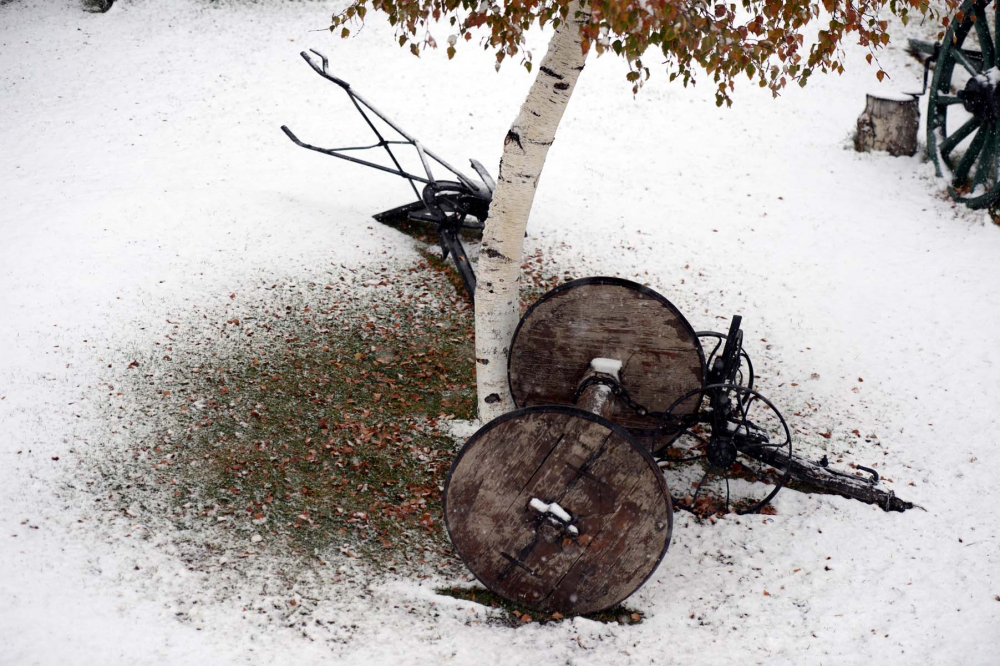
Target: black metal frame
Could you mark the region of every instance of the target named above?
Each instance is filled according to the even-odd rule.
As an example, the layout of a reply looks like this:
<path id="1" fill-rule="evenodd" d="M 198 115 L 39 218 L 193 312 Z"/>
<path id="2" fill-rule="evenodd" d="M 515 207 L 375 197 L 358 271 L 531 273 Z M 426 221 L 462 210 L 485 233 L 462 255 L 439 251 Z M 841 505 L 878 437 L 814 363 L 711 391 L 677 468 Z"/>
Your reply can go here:
<path id="1" fill-rule="evenodd" d="M 753 389 L 753 365 L 743 346 L 742 316 L 734 315 L 727 334 L 708 331 L 697 332 L 704 371 L 701 386 L 682 395 L 662 412 L 652 410 L 634 400 L 623 385 L 610 376 L 597 374 L 590 376 L 579 385 L 572 399 L 575 405 L 587 388 L 595 384 L 607 385 L 614 396 L 636 413 L 657 419 L 660 425 L 651 432 L 631 432 L 652 437 L 651 451 L 661 466 L 666 468 L 681 463 L 707 464 L 689 505 L 680 497 L 673 498 L 677 506 L 697 512 L 695 502 L 708 476 L 713 474 L 724 478 L 726 491 L 724 510 L 745 513 L 759 512 L 778 492 L 789 478 L 790 466 L 768 474 L 774 484 L 770 491 L 742 506 L 730 504 L 729 472 L 737 467 L 754 472 L 745 462 L 750 461 L 774 468 L 762 453 L 766 449 L 782 449 L 790 459 L 792 452 L 791 432 L 779 411 L 769 400 Z M 784 439 L 778 443 L 770 441 L 766 432 L 750 419 L 750 409 L 758 403 L 773 412 L 784 433 Z M 692 457 L 676 457 L 678 452 L 673 449 L 679 437 L 689 435 L 700 441 L 703 451 Z M 715 344 L 706 359 L 701 343 L 702 338 L 715 339 Z M 700 431 L 702 426 L 711 426 L 711 435 L 707 440 Z M 587 278 L 569 284 L 587 281 L 601 282 L 607 278 Z M 694 410 L 687 413 L 676 413 L 681 409 L 690 410 L 693 402 Z M 665 301 L 658 293 L 648 290 L 653 296 Z M 746 372 L 741 368 L 745 362 Z"/>
<path id="2" fill-rule="evenodd" d="M 724 477 L 726 490 L 725 509 L 743 513 L 757 512 L 775 496 L 788 479 L 790 468 L 776 471 L 774 487 L 765 496 L 756 498 L 747 506 L 731 507 L 729 476 L 731 467 L 740 461 L 740 456 L 759 462 L 764 462 L 759 454 L 762 448 L 787 448 L 787 455 L 791 456 L 791 433 L 782 415 L 770 401 L 752 389 L 753 373 L 750 357 L 743 348 L 742 316 L 734 314 L 727 334 L 700 331 L 697 336 L 719 339 L 709 356 L 710 362 L 703 387 L 681 396 L 664 412 L 661 432 L 668 435 L 672 445 L 680 434 L 687 433 L 702 441 L 705 452 L 692 458 L 675 459 L 670 457 L 669 448 L 659 462 L 664 465 L 703 460 L 708 464 L 688 507 L 680 499 L 674 500 L 683 508 L 695 510 L 695 502 L 708 476 L 713 473 Z M 750 420 L 750 409 L 754 401 L 764 405 L 774 413 L 785 433 L 786 441 L 777 444 L 770 441 L 766 433 Z M 707 398 L 707 409 L 701 408 L 689 415 L 674 416 L 674 409 L 695 399 L 700 405 Z M 690 429 L 709 424 L 712 433 L 708 440 Z M 747 367 L 747 377 L 742 374 L 741 365 L 745 360 Z M 726 340 L 722 352 L 718 352 L 722 340 Z"/>
<path id="3" fill-rule="evenodd" d="M 377 138 L 377 142 L 371 145 L 336 148 L 322 148 L 303 142 L 284 124 L 281 129 L 293 143 L 301 147 L 345 160 L 401 177 L 408 181 L 416 197 L 416 201 L 375 214 L 373 219 L 385 223 L 410 221 L 433 224 L 436 230 L 444 259 L 451 255 L 469 296 L 474 301 L 476 278 L 460 236 L 461 229 L 483 229 L 495 187 L 495 182 L 483 165 L 474 159 L 469 161 L 482 182 L 474 181 L 453 167 L 387 117 L 353 89 L 350 84 L 328 72 L 328 59 L 317 51 L 311 50 L 323 63 L 318 65 L 306 51 L 300 54 L 313 70 L 325 79 L 336 84 L 342 88 Z M 393 151 L 393 146 L 412 146 L 416 151 L 424 171 L 423 176 L 405 171 Z M 353 151 L 373 150 L 383 148 L 396 168 L 392 168 L 347 154 Z M 401 136 L 403 140 L 388 140 L 373 123 L 369 114 L 373 114 Z M 452 174 L 457 180 L 437 180 L 430 165 L 433 161 Z"/>

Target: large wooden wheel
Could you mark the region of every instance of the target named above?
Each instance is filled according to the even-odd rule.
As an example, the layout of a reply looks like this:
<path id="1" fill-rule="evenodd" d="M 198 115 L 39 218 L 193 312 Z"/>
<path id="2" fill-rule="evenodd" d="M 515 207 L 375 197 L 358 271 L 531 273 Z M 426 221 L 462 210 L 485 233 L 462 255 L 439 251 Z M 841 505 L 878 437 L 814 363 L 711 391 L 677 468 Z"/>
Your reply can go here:
<path id="1" fill-rule="evenodd" d="M 524 408 L 504 415 L 484 426 L 466 443 L 450 469 L 444 492 L 444 513 L 448 532 L 459 556 L 476 577 L 493 592 L 529 609 L 566 614 L 584 614 L 612 607 L 632 594 L 655 570 L 670 544 L 673 510 L 663 477 L 651 455 L 624 429 L 597 415 L 568 406 Z"/>
<path id="2" fill-rule="evenodd" d="M 679 397 L 702 386 L 706 372 L 704 354 L 697 334 L 677 308 L 657 292 L 631 281 L 609 277 L 590 277 L 569 282 L 546 293 L 526 312 L 514 334 L 509 355 L 508 376 L 514 402 L 519 407 L 573 403 L 580 379 L 594 357 L 621 360 L 620 382 L 632 400 L 653 412 L 662 412 Z M 638 434 L 650 434 L 660 425 L 656 416 L 639 414 L 624 401 L 619 400 L 608 418 Z M 698 406 L 693 402 L 675 408 L 675 416 L 690 414 Z"/>
<path id="3" fill-rule="evenodd" d="M 938 176 L 947 179 L 951 196 L 972 208 L 990 207 L 1000 199 L 1000 72 L 998 58 L 1000 47 L 996 27 L 1000 4 L 984 0 L 964 0 L 949 27 L 937 58 L 928 100 L 927 141 L 928 155 L 935 165 Z"/>

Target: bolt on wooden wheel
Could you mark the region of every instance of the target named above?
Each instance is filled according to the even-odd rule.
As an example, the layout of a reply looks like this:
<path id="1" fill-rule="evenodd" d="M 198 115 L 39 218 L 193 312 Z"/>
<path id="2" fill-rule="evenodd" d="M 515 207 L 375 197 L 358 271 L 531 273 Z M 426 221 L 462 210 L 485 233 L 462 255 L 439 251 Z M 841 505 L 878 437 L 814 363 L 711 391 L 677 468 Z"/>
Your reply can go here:
<path id="1" fill-rule="evenodd" d="M 767 453 L 778 452 L 790 458 L 792 450 L 790 431 L 784 419 L 772 403 L 752 389 L 737 385 L 714 385 L 692 392 L 677 401 L 692 400 L 701 405 L 704 415 L 700 422 L 683 428 L 670 447 L 661 452 L 659 463 L 673 490 L 675 505 L 703 517 L 731 513 L 742 514 L 759 512 L 777 493 L 788 479 L 790 468 L 776 468 L 764 461 Z"/>
<path id="2" fill-rule="evenodd" d="M 992 206 L 1000 199 L 1000 69 L 997 55 L 1000 51 L 1000 42 L 996 28 L 1000 5 L 986 0 L 964 0 L 956 15 L 962 20 L 953 20 L 940 47 L 928 98 L 927 141 L 928 155 L 935 165 L 938 176 L 947 179 L 949 192 L 954 199 L 976 209 Z"/>
<path id="3" fill-rule="evenodd" d="M 520 605 L 537 611 L 583 614 L 612 607 L 632 594 L 655 570 L 669 546 L 673 513 L 669 492 L 653 458 L 623 428 L 593 414 L 569 407 L 556 406 L 519 409 L 488 423 L 465 444 L 450 470 L 444 492 L 445 522 L 456 551 L 473 574 L 491 591 Z"/>

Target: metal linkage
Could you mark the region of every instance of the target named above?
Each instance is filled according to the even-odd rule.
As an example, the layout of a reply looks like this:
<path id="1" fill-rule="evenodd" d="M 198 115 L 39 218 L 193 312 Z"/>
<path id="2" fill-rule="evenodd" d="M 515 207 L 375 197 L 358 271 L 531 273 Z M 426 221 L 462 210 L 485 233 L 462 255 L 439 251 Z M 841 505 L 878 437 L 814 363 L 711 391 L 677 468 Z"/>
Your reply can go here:
<path id="1" fill-rule="evenodd" d="M 492 198 L 495 182 L 483 165 L 475 160 L 469 160 L 482 182 L 476 182 L 449 164 L 377 109 L 348 83 L 328 72 L 328 58 L 316 51 L 311 51 L 322 61 L 320 65 L 306 51 L 300 54 L 315 72 L 343 89 L 377 139 L 375 144 L 337 148 L 322 148 L 302 141 L 286 126 L 280 127 L 291 141 L 301 147 L 388 173 L 407 180 L 417 199 L 413 202 L 378 213 L 373 216 L 378 222 L 389 223 L 408 221 L 433 224 L 436 229 L 444 260 L 451 254 L 470 298 L 474 299 L 476 278 L 460 236 L 462 229 L 482 229 Z M 423 175 L 410 172 L 403 168 L 393 149 L 399 146 L 409 146 L 415 149 L 423 170 Z M 360 158 L 347 153 L 384 149 L 393 167 Z M 390 140 L 375 125 L 372 116 L 381 120 L 402 138 Z M 432 170 L 432 162 L 448 171 L 457 180 L 437 180 Z"/>
<path id="2" fill-rule="evenodd" d="M 667 410 L 655 411 L 634 399 L 616 374 L 590 373 L 582 380 L 572 398 L 575 404 L 583 403 L 598 385 L 633 413 L 658 420 L 652 449 L 660 455 L 659 465 L 682 479 L 673 485 L 685 494 L 674 498 L 677 505 L 701 515 L 735 512 L 746 513 L 759 511 L 776 495 L 788 478 L 788 467 L 776 468 L 761 452 L 791 456 L 791 435 L 783 417 L 768 400 L 742 382 L 753 382 L 752 366 L 742 344 L 741 316 L 734 316 L 727 334 L 704 332 L 697 334 L 699 338 L 716 338 L 718 343 L 709 356 L 708 370 L 703 387 L 680 396 Z M 655 442 L 662 437 L 670 444 L 661 449 Z M 748 370 L 746 375 L 741 371 L 745 362 Z M 695 411 L 688 412 L 693 400 Z"/>

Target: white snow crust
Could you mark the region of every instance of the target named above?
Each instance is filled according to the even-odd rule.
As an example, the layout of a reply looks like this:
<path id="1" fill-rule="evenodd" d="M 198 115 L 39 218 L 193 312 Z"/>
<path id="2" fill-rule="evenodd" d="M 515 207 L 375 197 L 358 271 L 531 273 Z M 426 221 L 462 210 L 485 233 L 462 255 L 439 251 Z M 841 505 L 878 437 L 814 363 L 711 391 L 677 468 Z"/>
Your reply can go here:
<path id="1" fill-rule="evenodd" d="M 604 358 L 593 358 L 590 364 L 593 371 L 599 373 L 611 375 L 617 378 L 622 367 L 622 363 L 620 360 Z"/>
<path id="2" fill-rule="evenodd" d="M 537 498 L 532 498 L 529 502 L 529 506 L 540 513 L 547 513 L 551 514 L 564 523 L 569 523 L 571 520 L 571 515 L 556 502 L 547 503 Z"/>
<path id="3" fill-rule="evenodd" d="M 95 455 L 118 451 L 144 424 L 96 420 L 88 402 L 98 384 L 114 376 L 133 349 L 151 350 L 178 313 L 224 307 L 283 279 L 306 281 L 394 263 L 411 267 L 419 258 L 413 241 L 369 216 L 413 197 L 401 181 L 292 146 L 278 128 L 283 123 L 318 145 L 350 145 L 369 136 L 340 90 L 316 76 L 297 55 L 309 47 L 328 53 L 331 68 L 454 165 L 474 156 L 493 168 L 531 78 L 513 62 L 495 75 L 492 55 L 470 46 L 449 63 L 442 51 L 417 58 L 393 45 L 393 29 L 371 12 L 360 35 L 344 41 L 321 30 L 345 2 L 230 2 L 119 0 L 108 14 L 85 14 L 75 0 L 19 0 L 0 7 L 0 664 L 362 664 L 369 666 L 417 664 L 995 664 L 1000 645 L 1000 449 L 997 445 L 1000 355 L 1000 231 L 983 214 L 951 203 L 926 160 L 853 153 L 848 137 L 875 77 L 858 48 L 848 47 L 847 74 L 813 78 L 774 100 L 751 84 L 738 83 L 732 110 L 715 108 L 710 78 L 688 89 L 656 73 L 635 99 L 614 57 L 591 58 L 549 155 L 528 228 L 527 251 L 541 250 L 565 276 L 616 275 L 648 284 L 674 302 L 696 329 L 724 330 L 732 313 L 742 314 L 760 391 L 787 415 L 798 451 L 873 467 L 897 493 L 924 508 L 898 514 L 837 497 L 782 491 L 773 502 L 778 513 L 700 523 L 678 512 L 669 553 L 628 605 L 644 613 L 644 622 L 626 627 L 578 618 L 514 628 L 490 621 L 491 608 L 434 593 L 442 585 L 471 585 L 429 569 L 422 577 L 373 578 L 347 553 L 321 553 L 324 564 L 286 578 L 283 561 L 267 554 L 268 539 L 218 552 L 89 490 Z M 908 31 L 894 26 L 899 46 L 879 58 L 898 87 L 918 90 L 922 68 L 902 51 Z M 540 53 L 548 34 L 535 32 L 529 45 Z"/>

